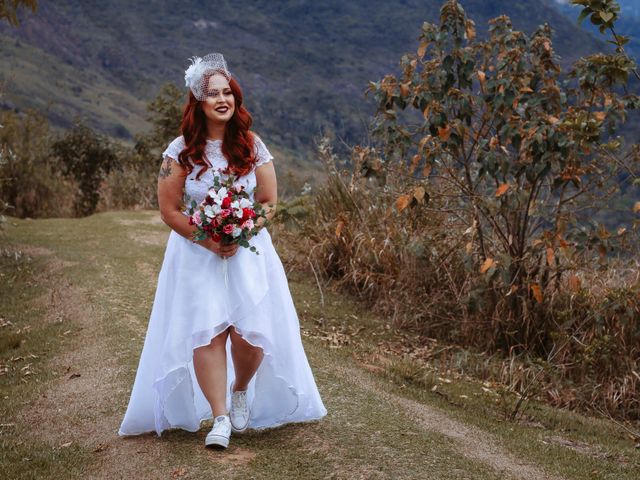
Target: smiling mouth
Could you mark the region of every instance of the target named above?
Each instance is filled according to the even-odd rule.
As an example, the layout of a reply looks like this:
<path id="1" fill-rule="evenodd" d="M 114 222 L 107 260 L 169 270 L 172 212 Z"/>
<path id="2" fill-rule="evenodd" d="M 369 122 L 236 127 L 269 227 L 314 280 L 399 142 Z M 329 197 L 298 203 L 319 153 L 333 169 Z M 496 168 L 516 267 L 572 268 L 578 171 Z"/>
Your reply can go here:
<path id="1" fill-rule="evenodd" d="M 219 107 L 215 109 L 215 110 L 220 113 L 225 113 L 230 109 L 227 107 Z"/>

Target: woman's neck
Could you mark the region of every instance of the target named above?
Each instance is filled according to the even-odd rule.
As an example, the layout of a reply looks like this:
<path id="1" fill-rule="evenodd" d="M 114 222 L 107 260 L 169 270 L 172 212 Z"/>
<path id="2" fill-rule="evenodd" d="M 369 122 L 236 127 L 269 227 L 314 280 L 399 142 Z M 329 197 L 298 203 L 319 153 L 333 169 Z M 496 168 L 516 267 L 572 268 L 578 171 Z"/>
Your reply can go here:
<path id="1" fill-rule="evenodd" d="M 207 124 L 207 135 L 208 139 L 213 140 L 223 140 L 225 128 L 226 124 L 220 124 L 209 122 Z"/>

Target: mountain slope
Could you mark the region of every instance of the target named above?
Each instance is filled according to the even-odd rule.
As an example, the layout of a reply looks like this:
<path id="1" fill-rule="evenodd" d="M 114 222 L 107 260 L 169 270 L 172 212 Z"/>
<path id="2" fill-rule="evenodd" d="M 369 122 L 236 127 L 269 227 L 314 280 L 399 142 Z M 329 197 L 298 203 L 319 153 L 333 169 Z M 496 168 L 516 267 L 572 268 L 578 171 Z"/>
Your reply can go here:
<path id="1" fill-rule="evenodd" d="M 224 53 L 232 73 L 238 77 L 245 91 L 247 104 L 256 119 L 255 128 L 275 144 L 295 152 L 309 151 L 315 135 L 334 132 L 352 143 L 362 141 L 374 106 L 362 96 L 368 82 L 394 70 L 403 52 L 414 51 L 423 21 L 437 21 L 441 0 L 406 0 L 395 3 L 378 0 L 353 2 L 290 0 L 275 2 L 261 0 L 242 5 L 228 1 L 211 2 L 154 0 L 149 2 L 59 0 L 54 4 L 42 1 L 36 14 L 25 15 L 19 28 L 0 26 L 0 66 L 6 85 L 5 106 L 42 108 L 50 101 L 49 117 L 60 127 L 69 126 L 74 115 L 86 114 L 90 124 L 112 135 L 126 138 L 147 128 L 144 104 L 155 96 L 160 85 L 169 80 L 181 86 L 189 57 L 219 50 Z M 598 47 L 597 42 L 544 1 L 524 0 L 519 2 L 468 0 L 462 3 L 482 32 L 488 19 L 503 13 L 511 16 L 515 26 L 529 32 L 547 20 L 557 30 L 556 49 L 567 62 Z"/>

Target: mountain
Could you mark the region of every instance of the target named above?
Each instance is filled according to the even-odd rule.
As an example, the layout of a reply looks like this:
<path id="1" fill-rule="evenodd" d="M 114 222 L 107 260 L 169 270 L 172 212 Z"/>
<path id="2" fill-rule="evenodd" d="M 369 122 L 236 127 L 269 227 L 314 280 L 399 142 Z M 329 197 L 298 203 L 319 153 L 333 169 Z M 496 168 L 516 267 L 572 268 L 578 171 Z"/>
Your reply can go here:
<path id="1" fill-rule="evenodd" d="M 215 51 L 223 52 L 230 69 L 245 90 L 246 103 L 255 120 L 255 129 L 271 144 L 304 163 L 313 145 L 313 138 L 323 132 L 336 135 L 351 144 L 366 141 L 366 127 L 374 108 L 373 101 L 362 96 L 369 81 L 378 81 L 384 74 L 396 71 L 401 54 L 417 49 L 417 39 L 423 21 L 437 21 L 442 0 L 402 0 L 391 2 L 379 0 L 325 1 L 296 0 L 239 2 L 192 0 L 149 0 L 144 2 L 81 0 L 60 0 L 40 3 L 36 13 L 22 12 L 20 28 L 0 25 L 0 82 L 6 92 L 0 100 L 5 109 L 34 107 L 45 111 L 57 127 L 67 128 L 76 116 L 83 115 L 89 124 L 104 132 L 126 140 L 148 128 L 146 103 L 156 96 L 161 85 L 169 80 L 182 88 L 189 57 Z M 603 45 L 575 25 L 547 1 L 531 0 L 469 0 L 461 2 L 482 33 L 489 19 L 504 13 L 511 17 L 515 27 L 528 33 L 548 21 L 556 31 L 555 48 L 566 63 Z"/>

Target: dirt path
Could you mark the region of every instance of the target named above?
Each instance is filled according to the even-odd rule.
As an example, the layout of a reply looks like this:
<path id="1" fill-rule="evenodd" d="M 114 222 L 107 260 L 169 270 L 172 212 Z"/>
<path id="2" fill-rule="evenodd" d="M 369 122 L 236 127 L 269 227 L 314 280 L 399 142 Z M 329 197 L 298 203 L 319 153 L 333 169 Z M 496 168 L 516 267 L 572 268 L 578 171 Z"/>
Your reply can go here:
<path id="1" fill-rule="evenodd" d="M 37 433 L 57 445 L 65 445 L 69 442 L 77 442 L 99 455 L 99 461 L 90 473 L 93 478 L 134 478 L 143 473 L 148 478 L 160 478 L 168 474 L 183 478 L 190 470 L 188 465 L 167 469 L 167 444 L 153 434 L 140 436 L 133 441 L 119 438 L 116 434 L 121 418 L 120 411 L 114 411 L 113 390 L 126 391 L 130 386 L 121 382 L 118 375 L 122 368 L 113 353 L 106 349 L 103 340 L 105 333 L 100 327 L 104 322 L 81 288 L 70 283 L 62 283 L 52 290 L 49 298 L 55 299 L 51 305 L 50 316 L 68 318 L 76 327 L 72 333 L 75 337 L 75 347 L 52 360 L 46 368 L 62 373 L 32 408 L 23 411 L 19 421 L 39 426 Z M 378 405 L 377 416 L 385 416 L 400 413 L 415 420 L 421 429 L 441 434 L 454 440 L 457 454 L 485 464 L 498 473 L 518 479 L 533 480 L 556 478 L 548 476 L 537 467 L 518 460 L 508 453 L 489 435 L 452 419 L 434 408 L 387 392 L 365 372 L 354 366 L 324 362 L 324 369 L 331 370 L 336 377 L 348 379 L 351 387 L 360 389 Z M 205 456 L 208 461 L 218 463 L 228 474 L 239 466 L 245 466 L 255 455 L 248 449 L 236 448 L 227 456 L 200 448 L 200 442 L 193 441 L 192 455 Z M 140 319 L 127 319 L 134 323 L 134 330 L 142 333 Z M 61 264 L 55 258 L 49 263 L 52 269 L 60 268 Z M 307 349 L 313 363 L 312 353 L 321 346 Z M 368 435 L 364 427 L 361 435 Z"/>
<path id="2" fill-rule="evenodd" d="M 319 422 L 289 425 L 272 431 L 256 432 L 232 439 L 232 446 L 223 453 L 204 449 L 202 443 L 208 429 L 204 426 L 197 434 L 179 431 L 166 432 L 160 439 L 154 433 L 125 439 L 117 436 L 144 337 L 153 288 L 166 235 L 152 215 L 140 216 L 126 224 L 120 222 L 121 234 L 134 223 L 155 232 L 156 238 L 151 238 L 148 232 L 136 233 L 126 247 L 114 246 L 118 254 L 106 249 L 101 253 L 74 252 L 78 261 L 74 264 L 67 253 L 23 244 L 23 249 L 32 255 L 46 258 L 50 277 L 56 281 L 38 301 L 48 303 L 47 321 L 62 318 L 68 323 L 72 347 L 48 361 L 42 368 L 56 372 L 56 376 L 36 402 L 21 410 L 15 422 L 38 427 L 30 429 L 28 434 L 61 450 L 74 444 L 92 453 L 91 460 L 84 468 L 83 478 L 209 478 L 214 474 L 220 478 L 313 478 L 384 478 L 555 479 L 560 477 L 547 474 L 543 467 L 516 457 L 494 436 L 454 419 L 441 410 L 390 392 L 381 379 L 359 367 L 355 361 L 348 364 L 318 341 L 305 337 L 305 346 L 329 415 Z M 101 274 L 79 278 L 75 272 L 92 259 Z M 136 249 L 128 260 L 119 248 Z"/>
<path id="3" fill-rule="evenodd" d="M 337 371 L 366 391 L 386 402 L 391 408 L 395 408 L 414 420 L 424 429 L 441 434 L 454 440 L 459 454 L 487 465 L 499 472 L 503 472 L 514 478 L 526 480 L 560 479 L 561 477 L 553 476 L 546 473 L 539 467 L 516 458 L 504 449 L 492 435 L 464 424 L 449 417 L 443 412 L 430 406 L 387 392 L 365 372 L 356 368 L 342 365 L 334 365 Z"/>

